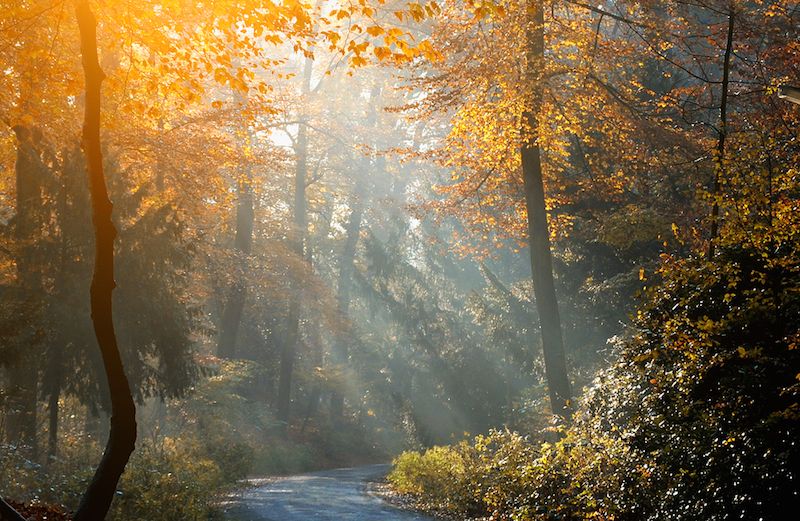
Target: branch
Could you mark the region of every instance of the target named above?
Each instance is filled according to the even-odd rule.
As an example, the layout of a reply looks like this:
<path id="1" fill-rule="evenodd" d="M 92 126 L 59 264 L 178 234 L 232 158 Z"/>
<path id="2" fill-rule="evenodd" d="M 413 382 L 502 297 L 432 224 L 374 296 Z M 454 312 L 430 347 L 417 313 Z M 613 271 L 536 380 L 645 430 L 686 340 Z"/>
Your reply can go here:
<path id="1" fill-rule="evenodd" d="M 613 19 L 627 24 L 644 28 L 649 28 L 648 25 L 620 15 L 608 11 L 598 7 L 575 0 L 567 0 L 567 2 L 574 5 L 588 10 L 603 16 L 607 16 Z"/>
<path id="2" fill-rule="evenodd" d="M 10 505 L 0 497 L 0 521 L 26 521 L 26 519 Z"/>

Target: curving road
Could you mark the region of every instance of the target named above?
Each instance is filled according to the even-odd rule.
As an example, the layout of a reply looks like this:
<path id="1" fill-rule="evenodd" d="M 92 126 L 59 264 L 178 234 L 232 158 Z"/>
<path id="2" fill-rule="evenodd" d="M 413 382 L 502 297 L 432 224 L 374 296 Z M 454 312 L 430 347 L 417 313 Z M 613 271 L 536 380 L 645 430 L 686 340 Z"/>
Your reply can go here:
<path id="1" fill-rule="evenodd" d="M 369 483 L 381 479 L 389 469 L 389 465 L 374 465 L 370 466 L 318 472 L 282 478 L 258 487 L 246 490 L 226 506 L 226 519 L 230 521 L 428 521 L 432 518 L 402 510 L 369 493 L 367 488 Z"/>

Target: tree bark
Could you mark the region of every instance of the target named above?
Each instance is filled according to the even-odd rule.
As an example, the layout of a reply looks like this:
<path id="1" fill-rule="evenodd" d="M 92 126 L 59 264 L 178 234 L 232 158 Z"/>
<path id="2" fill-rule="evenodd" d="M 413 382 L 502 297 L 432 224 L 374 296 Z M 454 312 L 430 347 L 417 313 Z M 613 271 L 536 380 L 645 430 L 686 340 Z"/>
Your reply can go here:
<path id="1" fill-rule="evenodd" d="M 293 373 L 293 368 L 300 336 L 301 289 L 300 284 L 294 284 L 289 309 L 287 333 L 286 341 L 281 352 L 278 389 L 277 418 L 287 426 L 291 412 L 291 392 Z M 306 196 L 308 140 L 308 128 L 304 121 L 305 114 L 298 126 L 298 134 L 296 144 L 296 167 L 294 201 L 294 235 L 292 247 L 298 259 L 306 260 L 305 249 L 305 238 L 307 231 L 307 205 Z M 304 64 L 302 91 L 305 101 L 311 92 L 311 80 L 313 64 L 313 59 L 307 58 Z"/>
<path id="2" fill-rule="evenodd" d="M 240 257 L 239 273 L 237 273 L 237 279 L 231 286 L 221 321 L 218 345 L 218 356 L 230 359 L 236 357 L 236 344 L 247 294 L 246 275 L 246 257 L 251 253 L 254 222 L 254 201 L 251 182 L 252 182 L 250 169 L 248 165 L 245 179 L 239 181 L 237 189 L 238 195 L 236 221 L 236 232 L 234 246 Z"/>
<path id="3" fill-rule="evenodd" d="M 49 463 L 55 460 L 58 454 L 58 438 L 60 386 L 57 384 L 51 392 L 48 403 L 49 424 L 48 437 L 48 446 L 47 459 Z"/>
<path id="4" fill-rule="evenodd" d="M 247 296 L 247 258 L 252 250 L 252 246 L 255 214 L 254 209 L 254 197 L 252 185 L 252 166 L 244 151 L 245 147 L 240 145 L 240 152 L 243 159 L 244 174 L 237 180 L 237 200 L 234 248 L 238 255 L 238 270 L 236 274 L 236 279 L 231 286 L 226 300 L 220 327 L 217 350 L 218 356 L 231 359 L 236 357 L 236 345 L 243 312 Z M 252 139 L 246 120 L 242 117 L 242 131 L 244 144 L 249 145 L 248 141 Z M 234 99 L 244 109 L 247 103 L 247 97 L 234 90 Z"/>
<path id="5" fill-rule="evenodd" d="M 712 260 L 715 254 L 715 243 L 718 237 L 719 219 L 719 201 L 721 186 L 721 179 L 725 173 L 725 160 L 727 129 L 727 108 L 729 89 L 730 66 L 732 53 L 735 18 L 734 7 L 732 2 L 729 7 L 726 45 L 723 62 L 720 108 L 720 126 L 718 132 L 715 169 L 711 195 L 713 199 L 711 215 L 710 236 L 707 256 L 708 260 Z"/>
<path id="6" fill-rule="evenodd" d="M 0 497 L 0 521 L 28 521 L 12 507 Z"/>
<path id="7" fill-rule="evenodd" d="M 353 203 L 346 230 L 347 235 L 340 259 L 339 268 L 339 279 L 337 297 L 337 303 L 338 311 L 341 317 L 347 317 L 349 310 L 355 254 L 361 227 L 364 203 L 363 196 L 356 194 Z M 344 410 L 344 394 L 335 390 L 331 397 L 331 417 L 335 420 L 341 420 Z M 341 364 L 346 363 L 348 355 L 348 347 L 346 341 L 342 339 L 335 339 L 333 353 L 335 357 L 335 362 Z"/>
<path id="8" fill-rule="evenodd" d="M 526 54 L 526 83 L 531 89 L 529 104 L 523 115 L 521 158 L 528 226 L 528 237 L 535 302 L 539 317 L 546 376 L 552 413 L 569 420 L 571 413 L 571 388 L 567 373 L 560 317 L 555 289 L 552 265 L 552 258 L 543 181 L 541 153 L 538 141 L 538 122 L 537 113 L 542 103 L 542 87 L 537 72 L 542 68 L 544 60 L 544 13 L 541 1 L 533 0 L 527 5 L 530 19 L 527 31 Z"/>
<path id="9" fill-rule="evenodd" d="M 16 210 L 14 230 L 19 252 L 15 259 L 18 283 L 25 307 L 32 315 L 39 307 L 42 295 L 41 272 L 37 267 L 37 234 L 40 224 L 37 214 L 42 204 L 40 173 L 41 166 L 33 129 L 17 124 L 13 128 L 18 142 L 15 166 L 16 200 Z M 8 388 L 8 440 L 24 446 L 26 455 L 35 460 L 38 456 L 38 442 L 36 433 L 37 417 L 38 373 L 36 364 L 41 346 L 38 338 L 25 338 L 20 356 L 9 375 Z"/>
<path id="10" fill-rule="evenodd" d="M 114 287 L 114 241 L 117 233 L 112 220 L 112 205 L 107 192 L 100 139 L 101 111 L 101 84 L 105 76 L 98 62 L 96 30 L 96 20 L 87 0 L 77 2 L 76 13 L 80 33 L 82 62 L 84 70 L 86 95 L 82 145 L 86 157 L 95 233 L 95 266 L 90 291 L 91 316 L 96 339 L 102 356 L 110 393 L 111 405 L 110 431 L 103 456 L 74 516 L 74 521 L 98 521 L 104 519 L 111 505 L 119 479 L 134 449 L 137 436 L 135 406 L 119 351 L 113 322 L 112 295 Z"/>
<path id="11" fill-rule="evenodd" d="M 371 161 L 369 157 L 363 157 L 359 163 L 363 165 L 359 169 L 354 180 L 355 188 L 351 205 L 351 211 L 346 229 L 346 237 L 339 264 L 339 276 L 337 296 L 337 308 L 341 317 L 346 318 L 349 312 L 355 255 L 362 224 L 366 196 L 369 192 L 368 179 L 378 174 L 384 167 L 383 158 L 375 158 Z M 383 88 L 382 82 L 378 81 L 373 86 L 370 93 L 369 103 L 365 120 L 365 127 L 371 130 L 377 130 L 378 122 L 378 112 L 377 108 Z M 342 364 L 347 362 L 349 350 L 345 339 L 338 338 L 334 340 L 333 350 L 334 362 Z M 342 393 L 335 390 L 331 397 L 331 417 L 335 420 L 341 420 L 344 412 L 344 397 Z M 372 143 L 376 149 L 376 142 Z"/>
<path id="12" fill-rule="evenodd" d="M 49 419 L 47 463 L 50 464 L 56 460 L 58 453 L 59 403 L 63 383 L 64 371 L 64 349 L 68 343 L 60 335 L 56 335 L 56 341 L 52 342 L 48 355 L 47 369 L 44 377 L 48 399 L 48 411 Z M 58 214 L 60 233 L 59 269 L 56 284 L 56 294 L 61 298 L 67 298 L 67 290 L 65 286 L 69 276 L 67 272 L 68 252 L 67 224 L 68 200 L 67 172 L 71 165 L 66 158 L 70 157 L 69 150 L 64 150 L 65 159 L 62 165 L 61 174 L 61 182 L 58 207 Z"/>

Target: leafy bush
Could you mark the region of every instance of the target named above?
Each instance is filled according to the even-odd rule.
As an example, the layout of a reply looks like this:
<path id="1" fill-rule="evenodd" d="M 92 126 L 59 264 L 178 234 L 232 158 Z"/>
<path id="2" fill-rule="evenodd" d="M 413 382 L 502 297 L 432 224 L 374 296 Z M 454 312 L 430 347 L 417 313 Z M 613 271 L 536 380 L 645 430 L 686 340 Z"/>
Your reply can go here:
<path id="1" fill-rule="evenodd" d="M 222 468 L 205 454 L 206 446 L 190 439 L 157 438 L 139 444 L 122 477 L 108 519 L 114 521 L 130 521 L 146 519 L 168 519 L 178 521 L 196 521 L 208 519 L 219 493 L 237 482 L 242 471 L 233 469 L 251 450 L 231 445 L 230 451 L 218 452 L 215 456 L 221 458 L 228 457 L 228 467 Z M 27 503 L 61 505 L 68 511 L 75 509 L 93 473 L 92 461 L 103 451 L 93 443 L 87 444 L 87 440 L 65 439 L 61 445 L 60 456 L 45 467 L 24 459 L 14 447 L 0 444 L 0 480 L 3 484 L 4 495 Z"/>
<path id="2" fill-rule="evenodd" d="M 652 290 L 650 303 L 639 314 L 636 325 L 638 333 L 622 346 L 619 362 L 603 375 L 605 380 L 588 396 L 583 428 L 587 434 L 606 433 L 625 443 L 636 457 L 621 468 L 630 471 L 633 462 L 648 475 L 640 499 L 619 495 L 620 504 L 643 504 L 650 519 L 781 519 L 781 509 L 797 502 L 800 455 L 796 442 L 798 432 L 798 376 L 800 353 L 795 347 L 800 334 L 800 264 L 794 250 L 784 250 L 780 256 L 739 247 L 728 247 L 712 263 L 701 259 L 667 262 L 663 269 L 665 282 Z"/>
<path id="3" fill-rule="evenodd" d="M 61 446 L 61 454 L 59 458 L 48 462 L 46 466 L 29 460 L 23 456 L 16 446 L 0 443 L 0 479 L 3 494 L 7 497 L 30 503 L 40 502 L 65 506 L 69 509 L 75 509 L 93 473 L 89 455 L 101 454 L 102 450 L 97 444 L 85 438 L 65 437 Z"/>
<path id="4" fill-rule="evenodd" d="M 157 444 L 147 444 L 138 448 L 120 482 L 118 494 L 108 518 L 113 521 L 140 519 L 164 519 L 190 521 L 199 521 L 208 519 L 210 509 L 216 492 L 226 484 L 224 472 L 211 460 L 200 456 L 194 443 L 184 444 L 168 438 Z"/>
<path id="5" fill-rule="evenodd" d="M 416 495 L 425 506 L 462 514 L 514 520 L 562 519 L 669 520 L 783 519 L 800 505 L 799 395 L 800 391 L 800 263 L 795 240 L 763 249 L 731 245 L 722 249 L 712 263 L 704 259 L 664 260 L 660 283 L 650 290 L 647 303 L 638 313 L 632 336 L 619 343 L 617 362 L 600 374 L 582 402 L 572 426 L 554 443 L 535 442 L 514 433 L 495 432 L 452 447 L 439 447 L 423 453 L 405 453 L 397 459 L 390 480 L 398 491 Z"/>
<path id="6" fill-rule="evenodd" d="M 397 457 L 394 462 L 394 468 L 388 479 L 399 492 L 421 496 L 428 508 L 446 511 L 472 511 L 474 499 L 467 462 L 469 457 L 465 453 L 466 445 L 461 445 L 454 447 L 432 447 L 423 453 L 406 452 Z"/>
<path id="7" fill-rule="evenodd" d="M 253 467 L 253 459 L 256 451 L 248 444 L 240 441 L 227 443 L 222 439 L 216 439 L 203 444 L 203 445 L 197 452 L 205 455 L 210 461 L 214 463 L 221 473 L 220 480 L 224 483 L 233 483 L 247 477 Z"/>

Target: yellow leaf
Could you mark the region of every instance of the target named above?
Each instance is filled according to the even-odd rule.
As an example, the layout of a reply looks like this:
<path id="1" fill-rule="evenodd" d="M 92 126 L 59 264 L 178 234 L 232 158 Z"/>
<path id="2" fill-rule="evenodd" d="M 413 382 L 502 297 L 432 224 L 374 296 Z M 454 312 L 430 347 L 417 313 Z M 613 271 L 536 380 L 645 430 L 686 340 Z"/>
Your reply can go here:
<path id="1" fill-rule="evenodd" d="M 374 47 L 373 51 L 375 55 L 379 60 L 383 60 L 389 58 L 392 54 L 391 50 L 387 47 L 384 47 Z"/>

